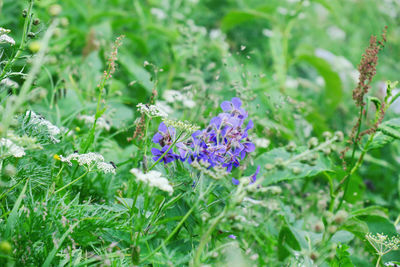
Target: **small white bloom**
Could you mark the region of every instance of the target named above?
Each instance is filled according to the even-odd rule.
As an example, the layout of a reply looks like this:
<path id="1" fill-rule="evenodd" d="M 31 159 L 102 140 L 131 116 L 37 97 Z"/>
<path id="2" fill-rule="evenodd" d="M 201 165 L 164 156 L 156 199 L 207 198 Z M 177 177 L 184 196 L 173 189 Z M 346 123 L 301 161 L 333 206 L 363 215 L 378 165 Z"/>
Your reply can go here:
<path id="1" fill-rule="evenodd" d="M 161 9 L 157 8 L 151 8 L 150 12 L 152 12 L 150 13 L 156 17 L 156 18 L 160 20 L 164 20 L 167 16 L 165 12 Z"/>
<path id="2" fill-rule="evenodd" d="M 111 126 L 103 117 L 99 117 L 101 118 L 98 118 L 96 123 L 96 127 L 100 129 L 104 129 L 107 131 L 109 131 L 111 127 Z M 86 124 L 93 124 L 95 120 L 95 116 L 84 115 L 80 115 L 79 114 L 78 119 L 82 121 Z"/>
<path id="3" fill-rule="evenodd" d="M 19 88 L 19 84 L 16 82 L 8 78 L 6 78 L 2 80 L 1 79 L 0 84 L 7 86 L 5 87 L 15 88 Z"/>
<path id="4" fill-rule="evenodd" d="M 97 169 L 107 174 L 107 173 L 111 173 L 116 174 L 116 172 L 114 166 L 112 164 L 105 162 L 98 162 L 97 165 Z"/>
<path id="5" fill-rule="evenodd" d="M 270 140 L 265 138 L 253 138 L 252 140 L 256 147 L 267 148 L 269 146 L 270 142 Z"/>
<path id="6" fill-rule="evenodd" d="M 167 90 L 163 92 L 163 97 L 167 102 L 172 103 L 176 101 L 182 101 L 184 98 L 182 94 L 179 91 L 175 90 Z"/>
<path id="7" fill-rule="evenodd" d="M 25 153 L 24 148 L 19 146 L 15 144 L 10 140 L 5 138 L 1 138 L 0 141 L 0 148 L 1 156 L 5 155 L 8 156 L 12 156 L 18 158 L 19 158 L 25 155 Z"/>
<path id="8" fill-rule="evenodd" d="M 55 137 L 61 133 L 60 129 L 56 126 L 54 125 L 43 117 L 39 115 L 38 115 L 33 111 L 28 110 L 25 115 L 26 118 L 30 118 L 29 122 L 33 124 L 35 124 L 39 126 L 43 126 L 47 128 L 49 135 L 50 139 L 55 143 L 59 143 L 61 141 Z"/>
<path id="9" fill-rule="evenodd" d="M 346 37 L 346 33 L 341 29 L 336 26 L 332 26 L 327 29 L 327 32 L 330 38 L 334 40 L 344 40 Z"/>
<path id="10" fill-rule="evenodd" d="M 210 39 L 214 39 L 213 40 L 217 39 L 222 36 L 223 36 L 223 34 L 221 30 L 219 29 L 211 29 L 209 35 L 210 35 Z"/>
<path id="11" fill-rule="evenodd" d="M 95 167 L 100 171 L 107 174 L 107 173 L 111 173 L 116 174 L 115 169 L 113 165 L 104 161 L 104 157 L 100 154 L 98 153 L 90 152 L 88 153 L 82 154 L 74 153 L 69 155 L 65 157 L 61 155 L 60 154 L 60 158 L 61 162 L 64 162 L 71 166 L 72 166 L 72 161 L 76 161 L 77 162 L 79 166 L 84 166 L 90 171 L 94 169 Z"/>
<path id="12" fill-rule="evenodd" d="M 150 117 L 167 117 L 167 113 L 161 109 L 158 105 L 151 105 L 140 103 L 137 106 L 139 112 L 143 114 L 144 113 Z"/>
<path id="13" fill-rule="evenodd" d="M 7 35 L 10 31 L 10 30 L 0 27 L 0 43 L 7 43 L 11 45 L 15 45 L 15 40 L 11 37 Z"/>
<path id="14" fill-rule="evenodd" d="M 271 36 L 272 38 L 274 34 L 272 30 L 268 29 L 263 29 L 262 32 L 263 35 L 270 38 Z"/>
<path id="15" fill-rule="evenodd" d="M 156 187 L 161 190 L 164 191 L 168 192 L 170 194 L 174 193 L 173 192 L 173 188 L 165 177 L 162 177 L 162 173 L 161 172 L 152 170 L 147 173 L 143 173 L 141 170 L 134 168 L 129 171 L 134 175 L 135 175 L 138 180 L 143 182 L 147 184 L 152 187 Z"/>
<path id="16" fill-rule="evenodd" d="M 189 99 L 184 99 L 182 102 L 185 107 L 190 108 L 194 108 L 196 106 L 196 102 L 191 99 L 187 98 Z"/>

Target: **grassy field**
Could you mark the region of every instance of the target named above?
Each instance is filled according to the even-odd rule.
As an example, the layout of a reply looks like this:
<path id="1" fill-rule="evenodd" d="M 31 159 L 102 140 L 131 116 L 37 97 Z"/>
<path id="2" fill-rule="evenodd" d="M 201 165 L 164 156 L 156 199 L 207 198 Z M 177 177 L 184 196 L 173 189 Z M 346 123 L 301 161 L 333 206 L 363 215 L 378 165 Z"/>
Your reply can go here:
<path id="1" fill-rule="evenodd" d="M 400 262 L 400 142 L 400 87 L 396 82 L 400 77 L 400 5 L 398 0 L 127 0 L 0 0 L 0 266 L 244 266 L 321 266 L 325 267 L 376 266 L 397 266 Z"/>

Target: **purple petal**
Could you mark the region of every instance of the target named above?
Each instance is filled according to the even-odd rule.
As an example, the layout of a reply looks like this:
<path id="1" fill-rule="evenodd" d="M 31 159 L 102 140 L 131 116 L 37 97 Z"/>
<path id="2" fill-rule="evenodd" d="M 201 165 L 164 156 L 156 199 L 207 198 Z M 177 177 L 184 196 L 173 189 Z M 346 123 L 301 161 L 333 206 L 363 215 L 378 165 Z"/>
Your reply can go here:
<path id="1" fill-rule="evenodd" d="M 231 234 L 232 235 L 227 236 L 232 239 L 236 239 L 237 237 L 235 235 Z"/>
<path id="2" fill-rule="evenodd" d="M 234 178 L 232 178 L 232 183 L 235 185 L 239 185 L 240 182 L 238 182 L 240 181 Z"/>
<path id="3" fill-rule="evenodd" d="M 223 111 L 227 112 L 232 110 L 232 107 L 231 102 L 227 101 L 223 101 L 220 106 Z"/>
<path id="4" fill-rule="evenodd" d="M 254 151 L 255 149 L 255 145 L 253 143 L 249 142 L 250 143 L 245 143 L 245 151 L 249 153 Z"/>
<path id="5" fill-rule="evenodd" d="M 162 132 L 163 133 L 167 133 L 168 129 L 166 125 L 165 126 L 164 122 L 161 122 L 159 126 L 158 131 Z"/>
<path id="6" fill-rule="evenodd" d="M 160 150 L 156 148 L 152 148 L 151 151 L 154 156 L 158 156 L 162 155 L 161 151 Z"/>
<path id="7" fill-rule="evenodd" d="M 240 99 L 236 97 L 234 97 L 233 99 L 232 97 L 232 101 L 231 99 L 233 106 L 237 109 L 239 109 L 241 107 L 242 103 Z"/>
<path id="8" fill-rule="evenodd" d="M 159 143 L 163 138 L 163 136 L 159 133 L 157 132 L 153 137 L 152 141 L 154 142 L 152 143 Z"/>
<path id="9" fill-rule="evenodd" d="M 254 126 L 254 124 L 252 120 L 249 120 L 249 121 L 245 129 L 245 131 L 246 131 L 253 128 Z"/>

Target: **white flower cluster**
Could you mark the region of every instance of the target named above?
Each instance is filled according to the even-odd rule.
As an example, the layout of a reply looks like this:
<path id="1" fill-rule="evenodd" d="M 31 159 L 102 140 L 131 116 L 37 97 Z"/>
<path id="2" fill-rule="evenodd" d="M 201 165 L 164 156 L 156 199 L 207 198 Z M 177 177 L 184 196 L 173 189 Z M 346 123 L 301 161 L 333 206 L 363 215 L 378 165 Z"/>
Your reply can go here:
<path id="1" fill-rule="evenodd" d="M 169 119 L 163 119 L 164 123 L 168 126 L 171 126 L 178 130 L 183 131 L 190 132 L 194 132 L 200 128 L 199 126 L 192 124 L 186 121 L 173 120 Z"/>
<path id="2" fill-rule="evenodd" d="M 139 112 L 141 113 L 145 113 L 147 116 L 152 117 L 167 117 L 167 114 L 158 107 L 154 105 L 149 105 L 141 103 L 140 102 L 137 106 Z"/>
<path id="3" fill-rule="evenodd" d="M 5 138 L 0 138 L 0 156 L 12 156 L 18 158 L 19 158 L 25 155 L 25 153 L 24 148 L 19 146 L 15 144 L 10 140 Z"/>
<path id="4" fill-rule="evenodd" d="M 11 45 L 15 45 L 15 40 L 11 37 L 7 35 L 10 31 L 10 30 L 2 28 L 1 26 L 0 28 L 0 43 L 7 43 Z"/>
<path id="5" fill-rule="evenodd" d="M 155 187 L 163 191 L 169 192 L 170 196 L 173 192 L 173 187 L 171 186 L 166 178 L 162 177 L 162 173 L 158 171 L 154 171 L 152 170 L 147 173 L 143 173 L 141 170 L 134 168 L 129 171 L 134 175 L 135 175 L 138 180 L 143 182 L 147 184 L 152 187 Z"/>
<path id="6" fill-rule="evenodd" d="M 54 125 L 50 122 L 42 117 L 43 116 L 38 115 L 33 111 L 28 110 L 25 115 L 26 118 L 30 118 L 29 122 L 36 125 L 46 127 L 50 136 L 49 136 L 51 140 L 55 143 L 59 143 L 61 141 L 55 137 L 61 133 L 61 131 L 58 127 Z"/>
<path id="7" fill-rule="evenodd" d="M 60 155 L 60 158 L 61 162 L 65 162 L 69 165 L 72 166 L 72 162 L 70 161 L 75 161 L 77 162 L 79 166 L 85 166 L 90 172 L 96 166 L 97 170 L 101 171 L 107 174 L 107 173 L 111 173 L 115 174 L 116 173 L 115 169 L 113 165 L 104 161 L 104 157 L 101 155 L 97 153 L 89 152 L 90 153 L 81 154 L 75 153 L 71 154 L 66 157 Z"/>
<path id="8" fill-rule="evenodd" d="M 8 78 L 6 78 L 2 80 L 1 79 L 0 84 L 1 84 L 7 87 L 12 88 L 19 88 L 19 84 L 16 82 Z"/>
<path id="9" fill-rule="evenodd" d="M 163 92 L 163 97 L 167 102 L 172 103 L 179 101 L 177 102 L 182 102 L 183 105 L 188 108 L 192 108 L 196 106 L 196 104 L 191 97 L 186 94 L 185 95 L 180 92 L 176 90 L 167 90 Z M 191 88 L 192 87 L 187 87 L 183 89 L 186 90 L 187 90 Z"/>
<path id="10" fill-rule="evenodd" d="M 265 148 L 267 148 L 270 144 L 270 140 L 265 138 L 253 138 L 252 140 L 256 147 Z"/>
<path id="11" fill-rule="evenodd" d="M 111 126 L 103 117 L 99 117 L 101 118 L 98 118 L 96 123 L 96 127 L 100 129 L 104 129 L 107 131 L 109 131 L 111 127 Z M 81 115 L 80 116 L 79 114 L 78 119 L 82 121 L 86 124 L 93 124 L 95 120 L 95 116 Z"/>
<path id="12" fill-rule="evenodd" d="M 382 255 L 386 254 L 392 250 L 396 250 L 399 248 L 400 244 L 400 238 L 395 236 L 391 237 L 391 238 L 384 234 L 376 233 L 378 234 L 367 233 L 365 237 L 374 248 L 378 254 Z"/>

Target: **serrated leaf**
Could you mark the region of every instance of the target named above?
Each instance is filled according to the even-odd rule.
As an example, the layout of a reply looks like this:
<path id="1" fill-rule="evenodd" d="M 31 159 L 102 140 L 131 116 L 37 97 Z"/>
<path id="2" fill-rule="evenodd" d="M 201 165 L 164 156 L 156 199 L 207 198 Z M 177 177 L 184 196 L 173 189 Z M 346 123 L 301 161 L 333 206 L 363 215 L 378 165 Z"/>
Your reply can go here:
<path id="1" fill-rule="evenodd" d="M 327 109 L 325 110 L 328 114 L 332 114 L 337 106 L 341 101 L 343 96 L 342 83 L 340 77 L 337 72 L 334 71 L 329 63 L 325 60 L 319 57 L 312 55 L 308 54 L 298 55 L 297 61 L 303 61 L 309 64 L 314 67 L 323 78 L 325 82 L 325 88 L 326 88 L 325 92 Z"/>
<path id="2" fill-rule="evenodd" d="M 258 157 L 255 161 L 255 166 L 261 165 L 264 170 L 260 173 L 266 173 L 266 178 L 262 184 L 267 185 L 285 180 L 290 180 L 297 179 L 314 176 L 322 172 L 331 170 L 329 160 L 324 157 L 322 153 L 319 153 L 315 165 L 313 166 L 303 163 L 297 160 L 290 163 L 282 169 L 265 170 L 265 164 L 273 164 L 278 157 L 285 161 L 289 160 L 300 153 L 306 149 L 305 147 L 301 147 L 298 149 L 298 153 L 291 153 L 286 151 L 285 148 L 277 148 L 263 154 Z M 300 171 L 298 173 L 293 172 L 294 167 Z"/>

